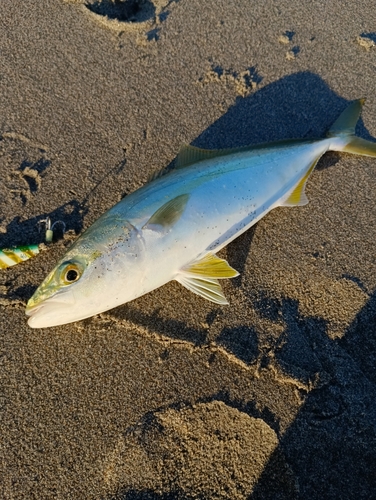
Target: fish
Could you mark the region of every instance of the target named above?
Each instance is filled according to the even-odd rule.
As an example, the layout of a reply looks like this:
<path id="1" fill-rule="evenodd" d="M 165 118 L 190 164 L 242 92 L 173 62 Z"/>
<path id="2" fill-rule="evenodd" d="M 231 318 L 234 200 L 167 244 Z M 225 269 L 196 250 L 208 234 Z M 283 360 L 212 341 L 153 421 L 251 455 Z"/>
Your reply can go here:
<path id="1" fill-rule="evenodd" d="M 322 155 L 328 151 L 340 151 L 361 155 L 376 157 L 376 143 L 355 136 L 355 128 L 365 99 L 360 99 L 350 103 L 335 122 L 324 138 L 289 140 L 248 147 L 218 150 L 207 150 L 185 145 L 176 158 L 175 167 L 165 175 L 161 175 L 124 198 L 96 220 L 72 245 L 28 301 L 26 311 L 29 326 L 33 328 L 51 327 L 82 320 L 133 300 L 171 281 L 175 280 L 194 293 L 218 305 L 228 304 L 219 281 L 239 274 L 227 261 L 217 256 L 219 251 L 276 207 L 292 207 L 306 205 L 308 201 L 305 191 L 306 183 Z"/>
<path id="2" fill-rule="evenodd" d="M 32 245 L 27 245 L 15 247 L 5 248 L 0 249 L 0 269 L 4 269 L 18 264 L 27 260 L 39 254 L 40 250 L 39 245 L 35 244 L 30 244 Z"/>

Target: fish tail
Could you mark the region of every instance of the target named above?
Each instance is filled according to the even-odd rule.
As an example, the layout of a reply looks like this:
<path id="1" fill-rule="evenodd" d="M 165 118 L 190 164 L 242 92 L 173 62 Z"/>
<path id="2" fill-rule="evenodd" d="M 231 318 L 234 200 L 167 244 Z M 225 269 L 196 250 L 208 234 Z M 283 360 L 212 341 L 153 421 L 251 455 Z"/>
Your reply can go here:
<path id="1" fill-rule="evenodd" d="M 336 139 L 330 149 L 337 150 L 360 155 L 376 157 L 376 142 L 372 142 L 361 138 L 355 135 L 355 128 L 360 116 L 365 99 L 360 99 L 354 101 L 345 109 L 334 123 L 328 132 L 327 137 Z"/>

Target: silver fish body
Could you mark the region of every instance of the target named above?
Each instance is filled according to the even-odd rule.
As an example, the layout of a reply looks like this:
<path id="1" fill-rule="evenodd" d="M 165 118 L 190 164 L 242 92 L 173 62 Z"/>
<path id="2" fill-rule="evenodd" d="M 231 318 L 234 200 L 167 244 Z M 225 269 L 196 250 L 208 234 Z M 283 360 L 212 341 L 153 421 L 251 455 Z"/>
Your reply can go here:
<path id="1" fill-rule="evenodd" d="M 178 168 L 166 175 L 158 178 L 126 197 L 100 217 L 71 247 L 29 301 L 26 311 L 31 328 L 53 326 L 83 319 L 132 300 L 174 279 L 192 291 L 211 301 L 221 304 L 227 303 L 218 281 L 239 274 L 226 262 L 214 254 L 254 224 L 274 207 L 303 205 L 308 202 L 304 190 L 305 184 L 320 157 L 328 150 L 347 151 L 376 157 L 376 144 L 355 137 L 354 129 L 363 101 L 354 101 L 331 128 L 328 138 L 306 141 L 287 141 L 258 147 L 212 152 L 187 146 L 181 153 Z"/>

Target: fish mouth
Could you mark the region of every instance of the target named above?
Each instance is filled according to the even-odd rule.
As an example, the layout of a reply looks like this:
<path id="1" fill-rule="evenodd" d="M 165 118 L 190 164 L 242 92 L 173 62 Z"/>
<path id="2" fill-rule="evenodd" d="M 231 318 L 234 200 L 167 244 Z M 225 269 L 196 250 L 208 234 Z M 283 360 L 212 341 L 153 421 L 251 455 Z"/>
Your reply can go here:
<path id="1" fill-rule="evenodd" d="M 33 328 L 41 328 L 60 325 L 66 322 L 64 318 L 74 303 L 74 297 L 72 293 L 61 292 L 39 303 L 35 304 L 31 297 L 26 307 L 25 313 L 28 318 L 28 325 Z"/>
<path id="2" fill-rule="evenodd" d="M 45 305 L 43 304 L 39 304 L 41 305 L 36 305 L 31 307 L 27 307 L 25 311 L 25 313 L 28 318 L 28 325 L 32 328 L 41 328 L 45 327 L 44 322 L 41 322 L 42 317 L 41 313 L 44 308 L 45 310 Z"/>
<path id="3" fill-rule="evenodd" d="M 38 310 L 40 310 L 43 306 L 43 304 L 40 304 L 38 305 L 31 306 L 27 305 L 26 308 L 25 313 L 27 317 L 31 317 L 35 314 L 36 314 Z"/>

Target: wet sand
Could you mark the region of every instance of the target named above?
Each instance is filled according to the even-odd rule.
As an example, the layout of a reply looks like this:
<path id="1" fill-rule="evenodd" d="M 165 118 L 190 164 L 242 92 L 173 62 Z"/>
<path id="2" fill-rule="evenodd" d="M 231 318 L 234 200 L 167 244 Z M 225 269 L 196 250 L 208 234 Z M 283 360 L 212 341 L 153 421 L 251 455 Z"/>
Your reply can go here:
<path id="1" fill-rule="evenodd" d="M 358 132 L 363 138 L 376 137 L 376 13 L 371 0 L 338 2 L 183 0 L 135 1 L 116 5 L 109 2 L 4 0 L 0 16 L 0 247 L 43 242 L 37 223 L 47 217 L 66 223 L 66 236 L 57 228 L 53 245 L 32 260 L 0 272 L 1 398 L 0 498 L 9 499 L 325 499 L 376 498 L 376 159 L 341 154 L 327 153 L 308 182 L 308 206 L 276 209 L 220 253 L 241 275 L 223 284 L 230 305 L 221 308 L 198 297 L 173 282 L 133 302 L 82 322 L 37 331 L 28 328 L 24 312 L 26 302 L 69 244 L 105 210 L 144 183 L 153 172 L 171 164 L 184 142 L 207 148 L 223 148 L 290 138 L 321 137 L 350 100 L 367 97 Z"/>

